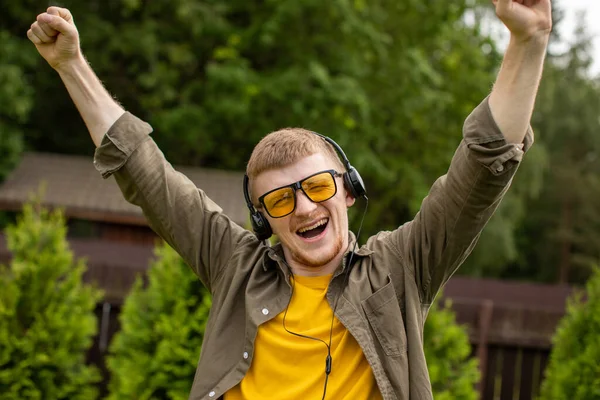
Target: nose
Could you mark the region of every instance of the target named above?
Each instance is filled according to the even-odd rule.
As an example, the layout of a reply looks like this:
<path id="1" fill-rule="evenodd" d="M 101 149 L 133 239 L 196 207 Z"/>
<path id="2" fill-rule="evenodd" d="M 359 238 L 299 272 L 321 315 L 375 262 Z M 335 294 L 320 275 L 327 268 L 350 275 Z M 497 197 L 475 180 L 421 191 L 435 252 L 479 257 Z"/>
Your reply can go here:
<path id="1" fill-rule="evenodd" d="M 313 212 L 317 208 L 317 204 L 313 202 L 304 194 L 302 190 L 296 190 L 296 202 L 295 215 L 307 215 Z"/>

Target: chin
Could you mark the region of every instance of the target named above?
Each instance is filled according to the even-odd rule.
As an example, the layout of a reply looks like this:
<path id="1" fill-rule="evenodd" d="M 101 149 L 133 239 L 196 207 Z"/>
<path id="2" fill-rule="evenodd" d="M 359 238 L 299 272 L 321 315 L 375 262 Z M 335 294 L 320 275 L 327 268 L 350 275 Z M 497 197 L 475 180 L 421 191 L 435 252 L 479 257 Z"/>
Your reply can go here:
<path id="1" fill-rule="evenodd" d="M 294 258 L 300 263 L 305 266 L 312 267 L 320 267 L 327 264 L 332 261 L 334 257 L 330 255 L 326 255 L 321 257 L 310 257 L 307 255 L 298 254 L 294 254 Z"/>
<path id="2" fill-rule="evenodd" d="M 344 242 L 340 239 L 326 245 L 326 248 L 322 249 L 317 249 L 312 251 L 298 248 L 292 251 L 292 255 L 296 261 L 306 266 L 315 267 L 320 267 L 329 263 L 337 256 L 342 249 L 342 244 Z"/>

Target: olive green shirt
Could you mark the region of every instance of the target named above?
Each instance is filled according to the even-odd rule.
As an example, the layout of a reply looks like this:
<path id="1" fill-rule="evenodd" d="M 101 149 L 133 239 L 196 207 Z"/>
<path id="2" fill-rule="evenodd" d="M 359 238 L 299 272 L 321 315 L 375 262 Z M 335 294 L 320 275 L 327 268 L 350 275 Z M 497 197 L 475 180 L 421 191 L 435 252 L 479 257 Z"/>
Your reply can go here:
<path id="1" fill-rule="evenodd" d="M 495 210 L 510 184 L 524 153 L 534 140 L 530 128 L 522 145 L 507 143 L 493 119 L 486 98 L 465 121 L 462 140 L 453 158 L 447 174 L 436 180 L 415 218 L 392 231 L 383 231 L 371 237 L 357 249 L 351 265 L 346 265 L 349 251 L 331 281 L 327 296 L 331 307 L 341 290 L 335 315 L 358 342 L 371 368 L 384 399 L 417 400 L 432 399 L 431 385 L 423 349 L 423 326 L 430 306 L 439 290 L 463 262 L 473 248 L 483 228 Z M 280 246 L 269 247 L 258 241 L 252 233 L 231 221 L 214 202 L 183 175 L 175 171 L 150 137 L 151 126 L 126 112 L 108 131 L 96 152 L 94 163 L 104 177 L 114 175 L 126 199 L 142 208 L 151 227 L 181 255 L 212 294 L 212 305 L 190 399 L 217 399 L 241 381 L 251 364 L 257 331 L 261 325 L 283 311 L 291 295 L 290 273 Z M 354 237 L 350 232 L 349 250 L 353 248 Z M 349 274 L 345 286 L 344 271 Z"/>

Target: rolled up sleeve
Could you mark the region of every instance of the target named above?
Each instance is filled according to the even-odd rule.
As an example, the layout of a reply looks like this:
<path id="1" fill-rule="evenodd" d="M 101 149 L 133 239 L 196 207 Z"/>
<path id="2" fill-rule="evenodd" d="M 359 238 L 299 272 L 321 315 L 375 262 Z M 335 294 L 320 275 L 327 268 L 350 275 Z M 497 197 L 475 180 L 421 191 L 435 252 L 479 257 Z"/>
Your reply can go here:
<path id="1" fill-rule="evenodd" d="M 152 128 L 149 124 L 141 120 L 130 113 L 126 112 L 116 121 L 104 136 L 100 146 L 96 149 L 94 159 L 94 165 L 101 174 L 103 178 L 107 178 L 122 167 L 131 155 L 144 141 L 149 139 Z"/>
<path id="2" fill-rule="evenodd" d="M 430 304 L 440 289 L 464 261 L 474 247 L 483 229 L 497 208 L 509 187 L 525 152 L 530 148 L 533 142 L 533 131 L 529 127 L 523 142 L 519 144 L 508 143 L 494 120 L 487 98 L 466 119 L 463 129 L 463 138 L 454 155 L 447 173 L 436 180 L 413 220 L 401 226 L 390 235 L 384 236 L 396 250 L 399 264 L 405 266 L 414 278 L 421 295 L 421 301 L 425 304 Z"/>
<path id="3" fill-rule="evenodd" d="M 500 129 L 493 118 L 489 104 L 489 96 L 481 103 L 465 121 L 463 133 L 465 143 L 477 161 L 495 175 L 499 175 L 507 173 L 517 166 L 522 160 L 524 153 L 530 148 L 533 143 L 534 137 L 533 131 L 530 126 L 526 133 L 523 143 L 517 144 L 507 142 Z"/>

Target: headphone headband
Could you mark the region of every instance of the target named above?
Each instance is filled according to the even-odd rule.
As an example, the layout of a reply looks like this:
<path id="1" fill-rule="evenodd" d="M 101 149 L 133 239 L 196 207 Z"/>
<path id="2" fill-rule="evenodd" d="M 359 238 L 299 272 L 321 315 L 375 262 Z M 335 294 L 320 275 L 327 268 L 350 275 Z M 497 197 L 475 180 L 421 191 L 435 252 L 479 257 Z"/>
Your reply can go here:
<path id="1" fill-rule="evenodd" d="M 341 147 L 332 139 L 326 136 L 316 132 L 311 132 L 314 134 L 321 137 L 322 138 L 333 147 L 340 157 L 344 166 L 346 169 L 346 171 L 351 171 L 349 170 L 353 168 Z"/>

